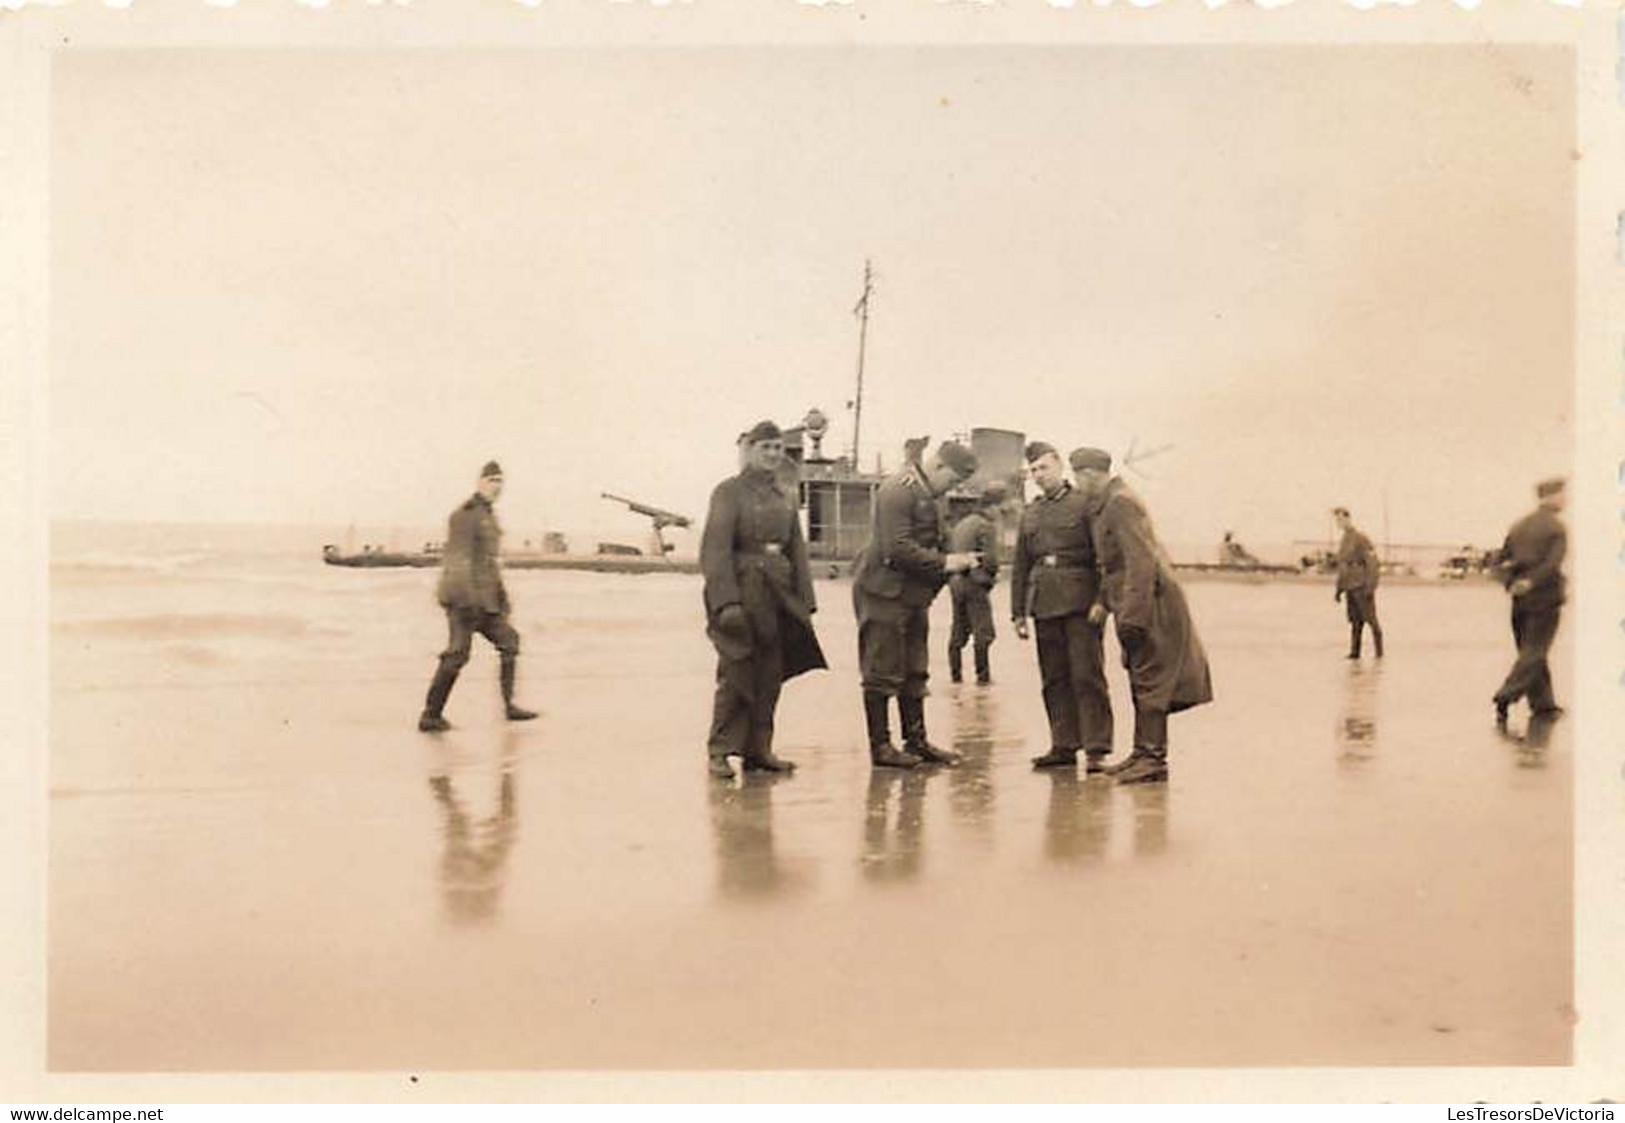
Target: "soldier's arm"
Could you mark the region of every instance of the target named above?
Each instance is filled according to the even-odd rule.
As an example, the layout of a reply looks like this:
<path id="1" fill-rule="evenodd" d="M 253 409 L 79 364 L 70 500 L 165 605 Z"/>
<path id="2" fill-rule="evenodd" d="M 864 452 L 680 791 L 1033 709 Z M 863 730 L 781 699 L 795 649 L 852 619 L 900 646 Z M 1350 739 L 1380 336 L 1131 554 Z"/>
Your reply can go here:
<path id="1" fill-rule="evenodd" d="M 944 554 L 916 543 L 908 534 L 911 511 L 916 497 L 908 488 L 883 486 L 876 494 L 877 511 L 876 536 L 882 562 L 897 570 L 940 582 L 945 577 Z"/>
<path id="2" fill-rule="evenodd" d="M 714 614 L 731 604 L 742 604 L 733 560 L 733 548 L 738 516 L 737 496 L 731 480 L 720 483 L 712 492 L 700 547 L 700 565 L 704 580 L 704 602 L 708 611 Z"/>
<path id="3" fill-rule="evenodd" d="M 1024 516 L 1022 524 L 1018 526 L 1011 566 L 1010 589 L 1012 619 L 1023 619 L 1027 614 L 1027 588 L 1031 563 L 1029 553 L 1027 529 Z"/>
<path id="4" fill-rule="evenodd" d="M 1522 575 L 1533 586 L 1539 586 L 1553 580 L 1556 576 L 1566 552 L 1566 532 L 1559 526 L 1554 528 L 1546 535 L 1540 560 Z"/>
<path id="5" fill-rule="evenodd" d="M 1368 575 L 1367 585 L 1374 584 L 1377 577 L 1380 573 L 1381 563 L 1380 557 L 1369 537 L 1363 534 L 1360 538 L 1361 556 L 1362 563 Z"/>
<path id="6" fill-rule="evenodd" d="M 792 566 L 797 593 L 809 613 L 816 611 L 816 599 L 806 546 L 801 530 L 799 518 L 793 512 L 788 552 Z"/>
<path id="7" fill-rule="evenodd" d="M 1124 558 L 1124 573 L 1120 602 L 1113 605 L 1119 628 L 1149 630 L 1153 614 L 1153 602 L 1157 572 L 1157 560 L 1143 515 L 1122 505 L 1112 504 L 1103 513 L 1108 533 L 1115 537 Z"/>
<path id="8" fill-rule="evenodd" d="M 440 585 L 440 598 L 443 604 L 454 608 L 467 606 L 471 598 L 473 578 L 473 550 L 475 531 L 473 512 L 460 506 L 449 516 L 442 556 L 442 577 Z"/>

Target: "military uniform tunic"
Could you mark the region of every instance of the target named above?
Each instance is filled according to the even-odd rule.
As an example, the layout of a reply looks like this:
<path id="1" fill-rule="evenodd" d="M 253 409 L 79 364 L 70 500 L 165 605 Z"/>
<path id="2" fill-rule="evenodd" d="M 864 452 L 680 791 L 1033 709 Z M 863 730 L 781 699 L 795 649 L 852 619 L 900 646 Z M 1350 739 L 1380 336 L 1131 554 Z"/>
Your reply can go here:
<path id="1" fill-rule="evenodd" d="M 1097 559 L 1101 570 L 1103 601 L 1113 616 L 1129 675 L 1136 716 L 1135 745 L 1166 749 L 1166 715 L 1213 700 L 1210 670 L 1182 591 L 1157 540 L 1144 505 L 1118 478 L 1109 483 L 1093 522 Z"/>
<path id="2" fill-rule="evenodd" d="M 1351 654 L 1358 654 L 1364 626 L 1370 625 L 1380 656 L 1382 645 L 1382 632 L 1375 604 L 1375 597 L 1380 577 L 1380 561 L 1369 537 L 1351 526 L 1343 534 L 1337 553 L 1337 589 L 1342 592 L 1351 629 Z"/>
<path id="3" fill-rule="evenodd" d="M 713 489 L 700 550 L 708 635 L 718 653 L 717 683 L 708 749 L 712 756 L 741 755 L 750 760 L 771 753 L 776 706 L 783 682 L 805 671 L 827 666 L 810 622 L 816 601 L 796 504 L 771 474 L 749 468 Z M 723 610 L 733 605 L 743 610 L 743 629 L 734 631 L 722 625 Z"/>
<path id="4" fill-rule="evenodd" d="M 912 464 L 885 480 L 875 492 L 871 540 L 857 560 L 852 595 L 859 627 L 859 657 L 864 690 L 892 696 L 924 698 L 928 676 L 928 607 L 946 581 L 944 545 L 946 541 L 937 500 L 919 467 Z"/>
<path id="5" fill-rule="evenodd" d="M 1023 509 L 1012 565 L 1012 618 L 1034 617 L 1043 696 L 1054 750 L 1109 750 L 1113 739 L 1113 716 L 1103 664 L 1103 631 L 1088 621 L 1088 612 L 1100 597 L 1100 584 L 1088 505 L 1082 494 L 1066 482 L 1053 495 L 1041 494 Z"/>
<path id="6" fill-rule="evenodd" d="M 499 563 L 501 530 L 490 502 L 477 493 L 453 512 L 449 520 L 437 591 L 438 600 L 448 614 L 449 642 L 441 657 L 443 666 L 456 671 L 468 662 L 473 634 L 484 634 L 510 665 L 520 648 L 519 633 L 507 622 L 510 608 Z"/>
<path id="7" fill-rule="evenodd" d="M 1500 555 L 1499 575 L 1507 587 L 1522 578 L 1531 582 L 1530 590 L 1512 600 L 1511 624 L 1518 657 L 1495 696 L 1497 703 L 1505 706 L 1527 696 L 1531 709 L 1537 713 L 1557 709 L 1547 658 L 1558 627 L 1561 607 L 1565 600 L 1565 584 L 1560 565 L 1566 553 L 1567 534 L 1563 524 L 1554 512 L 1540 508 L 1516 522 L 1509 532 Z"/>

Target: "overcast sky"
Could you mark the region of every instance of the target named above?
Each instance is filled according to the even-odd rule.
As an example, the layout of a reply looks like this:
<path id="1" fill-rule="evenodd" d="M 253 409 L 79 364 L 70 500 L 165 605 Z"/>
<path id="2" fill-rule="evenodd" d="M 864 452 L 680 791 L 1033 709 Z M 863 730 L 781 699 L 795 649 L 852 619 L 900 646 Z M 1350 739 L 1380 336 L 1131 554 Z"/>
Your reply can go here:
<path id="1" fill-rule="evenodd" d="M 436 526 L 491 456 L 508 470 L 503 521 L 520 538 L 548 529 L 631 540 L 644 526 L 597 498 L 606 489 L 700 516 L 711 485 L 734 469 L 734 435 L 764 416 L 789 426 L 815 405 L 835 420 L 829 451 L 850 443 L 858 291 L 866 256 L 879 273 L 869 343 L 863 446 L 895 463 L 904 437 L 999 425 L 1069 446 L 1172 446 L 1133 476 L 1168 542 L 1280 541 L 1326 532 L 1326 508 L 1347 503 L 1367 528 L 1399 540 L 1491 542 L 1531 503 L 1531 483 L 1571 463 L 1573 100 L 1565 52 L 1496 48 L 1065 48 L 398 53 L 72 53 L 56 62 L 53 177 L 52 496 L 55 517 Z"/>

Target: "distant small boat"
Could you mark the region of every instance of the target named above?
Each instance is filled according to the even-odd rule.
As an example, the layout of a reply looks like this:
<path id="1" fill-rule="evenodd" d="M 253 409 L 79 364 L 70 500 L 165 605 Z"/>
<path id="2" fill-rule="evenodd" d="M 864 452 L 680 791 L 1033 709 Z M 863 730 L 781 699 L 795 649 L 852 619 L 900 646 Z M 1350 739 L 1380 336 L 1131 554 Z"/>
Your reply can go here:
<path id="1" fill-rule="evenodd" d="M 646 573 L 699 573 L 699 565 L 696 559 L 678 559 L 634 552 L 623 552 L 619 550 L 606 549 L 595 555 L 530 552 L 518 552 L 502 556 L 501 563 L 504 569 L 525 570 L 565 570 L 631 574 Z M 359 552 L 344 552 L 334 545 L 323 546 L 323 560 L 326 564 L 354 568 L 432 568 L 441 565 L 441 550 L 433 546 L 412 552 L 365 549 Z"/>

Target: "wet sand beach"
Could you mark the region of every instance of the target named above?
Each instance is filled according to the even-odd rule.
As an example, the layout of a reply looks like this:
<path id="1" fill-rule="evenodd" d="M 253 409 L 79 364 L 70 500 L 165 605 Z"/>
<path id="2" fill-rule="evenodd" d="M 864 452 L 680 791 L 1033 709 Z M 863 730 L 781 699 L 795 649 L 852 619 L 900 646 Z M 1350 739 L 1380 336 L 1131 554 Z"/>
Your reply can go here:
<path id="1" fill-rule="evenodd" d="M 1386 660 L 1345 661 L 1346 624 L 1326 585 L 1187 583 L 1213 666 L 1217 703 L 1172 720 L 1172 783 L 1136 789 L 1027 765 L 1047 744 L 1034 652 L 1002 622 L 991 689 L 946 683 L 947 598 L 933 610 L 932 736 L 967 755 L 959 770 L 873 773 L 865 756 L 848 585 L 821 581 L 818 628 L 832 668 L 789 683 L 779 712 L 779 752 L 802 765 L 794 777 L 712 782 L 703 769 L 714 660 L 701 632 L 698 577 L 510 573 L 523 650 L 520 699 L 544 712 L 531 724 L 499 720 L 495 655 L 481 640 L 446 713 L 457 729 L 430 737 L 413 728 L 444 632 L 430 571 L 342 571 L 294 557 L 175 557 L 133 569 L 115 558 L 54 565 L 48 1061 L 55 1070 L 170 1070 L 1441 1065 L 1555 1065 L 1569 1059 L 1572 967 L 1571 721 L 1528 736 L 1521 707 L 1507 736 L 1494 729 L 1489 697 L 1512 658 L 1504 593 L 1492 586 L 1385 588 Z M 1112 667 L 1121 751 L 1131 725 L 1125 678 Z M 1559 698 L 1570 696 L 1568 627 L 1553 654 Z"/>

